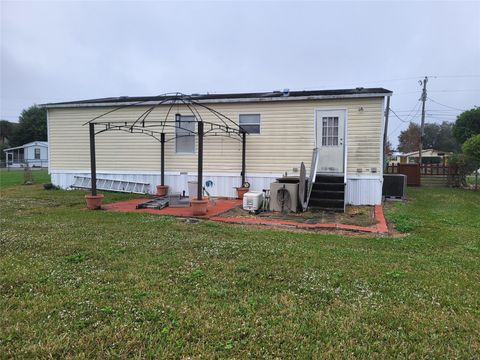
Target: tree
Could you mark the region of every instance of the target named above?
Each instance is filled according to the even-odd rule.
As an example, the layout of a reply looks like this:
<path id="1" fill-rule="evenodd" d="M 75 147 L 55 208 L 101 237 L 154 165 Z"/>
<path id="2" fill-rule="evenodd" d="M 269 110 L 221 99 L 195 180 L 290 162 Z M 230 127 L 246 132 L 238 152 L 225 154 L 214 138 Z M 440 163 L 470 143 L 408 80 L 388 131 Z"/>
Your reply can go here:
<path id="1" fill-rule="evenodd" d="M 19 118 L 19 122 L 13 132 L 10 142 L 10 146 L 19 146 L 32 141 L 47 141 L 47 122 L 46 109 L 33 105 L 27 109 L 23 110 Z"/>
<path id="2" fill-rule="evenodd" d="M 480 134 L 473 136 L 466 141 L 465 141 L 462 148 L 464 153 L 469 157 L 475 162 L 478 164 L 480 163 Z"/>
<path id="3" fill-rule="evenodd" d="M 392 155 L 394 151 L 391 143 L 388 139 L 385 145 L 385 153 L 387 156 L 391 156 Z"/>
<path id="4" fill-rule="evenodd" d="M 398 148 L 400 152 L 406 153 L 416 151 L 418 151 L 420 138 L 420 126 L 417 124 L 411 122 L 408 128 L 400 133 L 399 138 L 399 144 Z"/>
<path id="5" fill-rule="evenodd" d="M 0 144 L 5 144 L 9 143 L 9 140 L 12 136 L 15 129 L 18 124 L 5 120 L 0 120 Z"/>
<path id="6" fill-rule="evenodd" d="M 423 148 L 428 149 L 430 148 L 438 150 L 452 152 L 456 152 L 460 150 L 460 146 L 453 135 L 453 123 L 444 121 L 440 124 L 433 123 L 425 124 L 424 133 Z"/>
<path id="7" fill-rule="evenodd" d="M 468 139 L 475 135 L 480 134 L 480 107 L 477 107 L 470 110 L 465 111 L 458 116 L 456 121 L 453 127 L 453 133 L 458 142 L 462 144 Z"/>

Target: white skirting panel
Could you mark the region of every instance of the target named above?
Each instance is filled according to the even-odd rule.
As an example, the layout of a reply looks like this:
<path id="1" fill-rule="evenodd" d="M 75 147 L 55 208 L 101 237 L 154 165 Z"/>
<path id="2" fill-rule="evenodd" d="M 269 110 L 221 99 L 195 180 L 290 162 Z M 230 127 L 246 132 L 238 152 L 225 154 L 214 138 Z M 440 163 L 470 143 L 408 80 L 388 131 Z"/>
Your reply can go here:
<path id="1" fill-rule="evenodd" d="M 226 173 L 204 173 L 203 182 L 206 189 L 212 196 L 236 197 L 236 192 L 235 187 L 241 186 L 241 176 L 236 174 Z M 109 171 L 97 171 L 97 178 L 117 180 L 134 181 L 149 183 L 150 187 L 149 192 L 152 194 L 156 192 L 155 186 L 160 183 L 160 174 L 147 172 L 117 171 L 113 172 Z M 169 191 L 182 193 L 185 189 L 186 195 L 188 195 L 188 181 L 197 181 L 197 175 L 193 173 L 169 173 L 165 173 L 165 184 L 170 186 Z M 52 183 L 57 186 L 63 189 L 69 189 L 74 182 L 74 176 L 90 176 L 90 172 L 77 171 L 73 170 L 52 170 L 51 175 Z M 276 178 L 281 176 L 281 174 L 248 174 L 246 179 L 250 184 L 252 190 L 259 191 L 270 188 L 270 183 L 275 181 Z"/>
<path id="2" fill-rule="evenodd" d="M 382 177 L 347 177 L 346 194 L 346 203 L 353 205 L 372 205 L 381 204 L 382 196 Z M 205 173 L 203 181 L 204 185 L 211 182 L 213 184 L 205 189 L 213 196 L 236 197 L 235 187 L 239 186 L 241 182 L 240 175 L 229 173 Z M 160 183 L 160 175 L 154 172 L 116 171 L 97 171 L 97 177 L 108 179 L 145 182 L 150 184 L 150 194 L 157 192 L 155 186 Z M 189 173 L 177 173 L 169 172 L 165 174 L 165 184 L 170 186 L 170 191 L 175 192 L 181 192 L 185 191 L 188 196 L 188 181 L 197 181 L 197 174 Z M 74 182 L 74 176 L 90 176 L 90 172 L 70 170 L 51 170 L 52 183 L 57 186 L 63 189 L 69 189 Z M 270 184 L 282 174 L 247 174 L 247 180 L 251 185 L 251 189 L 255 191 L 260 191 L 270 188 Z"/>
<path id="3" fill-rule="evenodd" d="M 346 192 L 346 204 L 355 205 L 376 205 L 381 204 L 382 198 L 382 192 L 383 180 L 381 176 L 377 177 L 347 177 Z"/>

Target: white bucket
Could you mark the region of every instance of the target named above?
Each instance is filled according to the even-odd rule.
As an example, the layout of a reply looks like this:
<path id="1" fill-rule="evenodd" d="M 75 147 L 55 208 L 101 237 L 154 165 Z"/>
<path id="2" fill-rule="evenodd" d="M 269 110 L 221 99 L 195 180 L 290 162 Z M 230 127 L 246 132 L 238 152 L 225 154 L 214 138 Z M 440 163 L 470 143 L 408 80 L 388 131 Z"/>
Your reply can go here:
<path id="1" fill-rule="evenodd" d="M 198 182 L 196 181 L 188 181 L 188 192 L 190 201 L 191 201 L 195 198 L 197 198 L 197 192 Z"/>

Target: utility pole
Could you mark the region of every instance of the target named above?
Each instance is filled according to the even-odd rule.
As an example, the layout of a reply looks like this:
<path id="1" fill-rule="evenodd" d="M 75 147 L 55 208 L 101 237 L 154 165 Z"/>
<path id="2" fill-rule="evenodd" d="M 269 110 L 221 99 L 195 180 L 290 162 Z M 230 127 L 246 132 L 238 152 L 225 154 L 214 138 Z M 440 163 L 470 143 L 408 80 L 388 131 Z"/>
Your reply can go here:
<path id="1" fill-rule="evenodd" d="M 383 154 L 383 166 L 384 170 L 386 170 L 387 164 L 387 147 L 388 135 L 387 137 L 388 131 L 389 110 L 390 108 L 390 96 L 388 96 L 384 115 L 385 119 L 384 135 L 383 140 L 384 149 Z"/>
<path id="2" fill-rule="evenodd" d="M 419 144 L 419 163 L 420 169 L 421 171 L 422 158 L 423 144 L 424 134 L 425 112 L 425 104 L 427 97 L 427 93 L 426 86 L 428 81 L 428 77 L 426 75 L 422 83 L 421 79 L 419 82 L 422 86 L 423 83 L 423 88 L 422 95 L 420 100 L 422 100 L 422 105 L 421 126 L 421 130 Z"/>

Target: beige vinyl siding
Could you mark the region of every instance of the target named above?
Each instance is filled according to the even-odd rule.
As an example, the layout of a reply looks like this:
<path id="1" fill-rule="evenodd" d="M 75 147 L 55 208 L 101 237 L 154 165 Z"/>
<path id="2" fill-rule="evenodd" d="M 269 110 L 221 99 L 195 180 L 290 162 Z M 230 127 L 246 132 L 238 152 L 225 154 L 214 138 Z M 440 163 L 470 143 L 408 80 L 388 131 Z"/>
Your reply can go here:
<path id="1" fill-rule="evenodd" d="M 381 166 L 380 144 L 381 140 L 382 98 L 358 98 L 360 99 L 242 103 L 229 103 L 209 105 L 238 123 L 239 113 L 261 114 L 261 133 L 247 136 L 247 173 L 275 173 L 292 172 L 293 168 L 299 168 L 302 161 L 309 167 L 312 151 L 315 146 L 314 109 L 329 108 L 347 109 L 348 153 L 348 170 L 350 174 L 356 173 L 357 168 L 368 169 Z M 81 107 L 77 108 L 49 108 L 49 139 L 52 170 L 89 170 L 89 141 L 88 126 L 82 126 L 88 121 L 113 108 Z M 160 145 L 158 141 L 146 135 L 109 131 L 96 136 L 97 158 L 97 170 L 102 171 L 160 171 Z M 204 171 L 209 172 L 226 172 L 239 173 L 241 169 L 241 142 L 231 138 L 219 137 L 206 137 L 204 143 Z M 166 143 L 165 170 L 173 172 L 197 172 L 197 154 L 175 154 L 175 139 Z M 149 107 L 137 106 L 111 113 L 99 120 L 124 121 L 130 122 L 142 114 Z M 164 119 L 169 106 L 161 105 L 148 116 L 148 121 Z M 169 117 L 172 121 L 176 112 L 186 115 L 191 114 L 185 106 L 174 106 Z M 219 122 L 215 116 L 205 110 L 199 110 L 204 121 Z M 173 136 L 174 128 L 166 127 L 167 139 Z"/>

